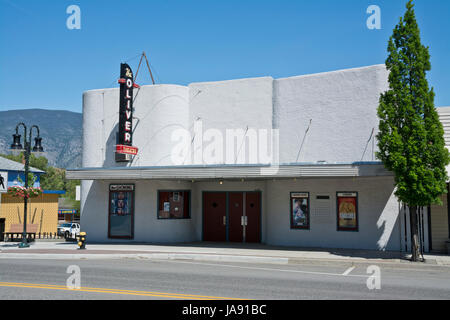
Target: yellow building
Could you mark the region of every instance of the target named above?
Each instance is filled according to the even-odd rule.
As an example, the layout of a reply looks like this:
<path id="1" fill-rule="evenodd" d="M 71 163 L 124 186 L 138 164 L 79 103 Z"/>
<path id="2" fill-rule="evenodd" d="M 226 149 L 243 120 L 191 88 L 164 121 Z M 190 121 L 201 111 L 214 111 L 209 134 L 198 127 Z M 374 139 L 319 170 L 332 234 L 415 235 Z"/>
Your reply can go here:
<path id="1" fill-rule="evenodd" d="M 59 194 L 53 193 L 44 193 L 37 197 L 29 199 L 27 211 L 27 224 L 38 224 L 37 233 L 56 233 L 58 224 L 58 200 Z M 24 202 L 22 198 L 13 197 L 7 194 L 1 194 L 0 219 L 4 219 L 5 232 L 10 231 L 11 225 L 14 224 L 23 224 L 24 214 Z"/>
<path id="2" fill-rule="evenodd" d="M 15 224 L 23 224 L 24 218 L 24 198 L 14 197 L 6 193 L 9 187 L 24 185 L 22 184 L 25 179 L 24 170 L 24 164 L 0 157 L 0 241 L 3 241 L 3 232 L 11 232 L 11 226 Z M 29 199 L 27 211 L 27 224 L 37 226 L 37 234 L 50 233 L 56 233 L 58 224 L 58 199 L 60 194 L 64 194 L 64 191 L 46 191 L 38 197 Z M 36 178 L 32 185 L 35 187 L 40 187 L 40 176 L 45 173 L 44 171 L 31 167 L 28 169 Z"/>

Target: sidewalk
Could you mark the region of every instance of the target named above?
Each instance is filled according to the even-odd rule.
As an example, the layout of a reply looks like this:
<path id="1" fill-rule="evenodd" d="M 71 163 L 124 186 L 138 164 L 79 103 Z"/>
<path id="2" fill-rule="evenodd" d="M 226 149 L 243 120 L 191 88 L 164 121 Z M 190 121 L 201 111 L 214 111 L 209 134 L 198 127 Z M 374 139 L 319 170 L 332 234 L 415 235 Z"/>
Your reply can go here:
<path id="1" fill-rule="evenodd" d="M 76 243 L 60 241 L 47 242 L 39 241 L 32 243 L 30 248 L 18 249 L 18 243 L 0 243 L 0 259 L 129 259 L 181 260 L 253 263 L 284 264 L 303 264 L 312 262 L 358 264 L 387 264 L 418 265 L 407 260 L 408 256 L 399 252 L 387 252 L 364 250 L 336 249 L 320 249 L 271 246 L 259 244 L 240 244 L 199 242 L 167 245 L 147 244 L 87 244 L 86 250 L 78 250 Z M 446 255 L 428 254 L 424 256 L 427 265 L 450 266 L 450 256 Z"/>

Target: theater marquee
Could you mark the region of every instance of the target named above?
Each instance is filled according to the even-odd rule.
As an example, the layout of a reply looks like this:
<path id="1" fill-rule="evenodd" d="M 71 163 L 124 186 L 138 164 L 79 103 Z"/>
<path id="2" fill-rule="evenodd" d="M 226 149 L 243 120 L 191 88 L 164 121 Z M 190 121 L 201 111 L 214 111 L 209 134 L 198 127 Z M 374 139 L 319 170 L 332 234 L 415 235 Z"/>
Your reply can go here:
<path id="1" fill-rule="evenodd" d="M 138 155 L 138 148 L 132 146 L 133 126 L 133 88 L 138 88 L 139 86 L 134 83 L 133 73 L 128 64 L 121 64 L 120 78 L 118 81 L 120 84 L 119 128 L 118 139 L 118 143 L 116 147 L 116 162 L 128 162 L 132 160 L 132 156 Z"/>

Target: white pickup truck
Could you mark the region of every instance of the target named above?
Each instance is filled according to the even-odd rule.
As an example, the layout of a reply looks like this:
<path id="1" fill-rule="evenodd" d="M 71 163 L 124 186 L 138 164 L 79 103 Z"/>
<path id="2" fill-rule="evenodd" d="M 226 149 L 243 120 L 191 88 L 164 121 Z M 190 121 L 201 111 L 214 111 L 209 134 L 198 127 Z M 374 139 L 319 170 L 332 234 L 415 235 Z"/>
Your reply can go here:
<path id="1" fill-rule="evenodd" d="M 58 235 L 61 236 L 65 236 L 63 237 L 67 240 L 75 240 L 77 235 L 80 233 L 80 224 L 78 223 L 65 223 L 58 226 L 57 231 Z"/>

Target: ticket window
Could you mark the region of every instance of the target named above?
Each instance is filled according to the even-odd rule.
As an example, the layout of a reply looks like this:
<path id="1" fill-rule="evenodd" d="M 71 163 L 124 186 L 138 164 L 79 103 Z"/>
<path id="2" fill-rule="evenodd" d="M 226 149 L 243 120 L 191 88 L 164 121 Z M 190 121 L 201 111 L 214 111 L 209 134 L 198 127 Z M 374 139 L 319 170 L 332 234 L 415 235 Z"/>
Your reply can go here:
<path id="1" fill-rule="evenodd" d="M 158 219 L 190 219 L 190 191 L 159 191 L 158 194 L 159 201 L 158 202 Z"/>

